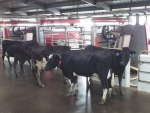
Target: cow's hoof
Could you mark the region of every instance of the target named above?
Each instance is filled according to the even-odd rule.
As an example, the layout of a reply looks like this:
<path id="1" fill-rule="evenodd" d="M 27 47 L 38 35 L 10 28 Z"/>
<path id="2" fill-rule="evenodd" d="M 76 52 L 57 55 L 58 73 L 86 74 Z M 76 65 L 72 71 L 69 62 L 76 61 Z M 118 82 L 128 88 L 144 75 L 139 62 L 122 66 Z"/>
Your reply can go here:
<path id="1" fill-rule="evenodd" d="M 105 101 L 103 100 L 98 104 L 103 105 L 105 104 Z"/>
<path id="2" fill-rule="evenodd" d="M 110 93 L 114 96 L 118 95 L 115 93 L 117 92 L 115 92 Z"/>
<path id="3" fill-rule="evenodd" d="M 4 64 L 3 67 L 4 68 L 5 68 Z"/>
<path id="4" fill-rule="evenodd" d="M 122 91 L 120 91 L 120 95 L 123 96 L 125 95 L 125 93 L 122 89 Z"/>

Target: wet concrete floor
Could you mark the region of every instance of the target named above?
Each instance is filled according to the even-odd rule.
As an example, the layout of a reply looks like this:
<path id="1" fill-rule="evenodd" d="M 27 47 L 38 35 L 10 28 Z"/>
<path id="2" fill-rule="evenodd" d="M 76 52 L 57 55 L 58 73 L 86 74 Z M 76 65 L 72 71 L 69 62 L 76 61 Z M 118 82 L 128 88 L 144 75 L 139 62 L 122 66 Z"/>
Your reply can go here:
<path id="1" fill-rule="evenodd" d="M 66 95 L 70 87 L 70 85 L 68 84 L 64 85 L 62 81 L 62 75 L 61 71 L 44 72 L 42 76 L 41 77 L 42 83 L 46 86 L 43 88 L 41 88 L 36 84 L 34 76 L 30 74 L 30 67 L 27 65 L 24 66 L 25 74 L 25 76 L 21 75 L 19 65 L 17 67 L 17 71 L 19 74 L 19 76 L 15 76 L 13 69 L 13 68 L 8 65 L 7 61 L 5 61 L 6 66 L 4 69 L 2 66 L 2 62 L 0 61 L 1 65 L 0 66 L 0 113 L 150 113 L 150 94 L 142 92 L 137 91 L 135 88 L 123 88 L 126 93 L 126 95 L 124 96 L 120 96 L 118 91 L 118 87 L 116 85 L 115 89 L 117 93 L 117 95 L 109 100 L 106 101 L 108 102 L 104 105 L 100 105 L 98 104 L 100 101 L 102 97 L 102 87 L 100 83 L 95 81 L 87 93 L 86 82 L 86 81 L 85 77 L 79 77 L 78 80 L 79 91 L 77 96 L 75 96 L 67 97 Z"/>

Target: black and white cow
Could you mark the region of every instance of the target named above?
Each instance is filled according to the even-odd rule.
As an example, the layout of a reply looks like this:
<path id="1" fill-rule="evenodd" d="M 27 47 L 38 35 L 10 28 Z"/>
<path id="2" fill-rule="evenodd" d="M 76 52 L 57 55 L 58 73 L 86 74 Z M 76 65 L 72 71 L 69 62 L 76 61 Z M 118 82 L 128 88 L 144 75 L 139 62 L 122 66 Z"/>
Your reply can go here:
<path id="1" fill-rule="evenodd" d="M 59 46 L 46 46 L 46 48 L 48 52 L 48 54 L 60 54 L 60 55 L 65 52 L 68 51 L 70 51 L 70 47 L 68 46 L 61 46 L 57 45 Z M 64 75 L 63 77 L 63 82 L 65 85 L 68 81 L 68 80 Z M 56 70 L 58 70 L 58 67 L 56 67 Z"/>
<path id="2" fill-rule="evenodd" d="M 120 95 L 124 95 L 125 94 L 123 90 L 122 89 L 122 79 L 125 68 L 129 61 L 130 57 L 131 56 L 129 55 L 134 56 L 136 52 L 134 51 L 130 51 L 128 47 L 125 47 L 121 49 L 123 50 L 114 49 L 110 49 L 106 48 L 98 47 L 92 45 L 88 45 L 90 46 L 85 47 L 85 51 L 96 51 L 94 52 L 100 51 L 104 51 L 109 53 L 113 56 L 114 60 L 114 65 L 113 69 L 114 67 L 113 71 L 114 75 L 118 75 L 119 87 Z M 115 52 L 118 51 L 117 53 Z"/>
<path id="3" fill-rule="evenodd" d="M 97 52 L 79 50 L 77 51 L 68 51 L 64 53 L 60 56 L 61 55 L 52 54 L 47 63 L 45 69 L 46 71 L 54 69 L 57 66 L 59 66 L 62 71 L 63 75 L 65 75 L 67 78 L 71 80 L 71 87 L 69 93 L 66 95 L 70 96 L 72 93 L 73 86 L 75 85 L 75 93 L 76 95 L 78 90 L 77 83 L 77 75 L 85 76 L 86 77 L 90 77 L 95 73 L 98 75 L 101 81 L 103 89 L 103 95 L 102 100 L 100 103 L 100 104 L 104 104 L 106 100 L 106 96 L 109 88 L 111 88 L 111 84 L 109 79 L 107 82 L 107 78 L 110 79 L 110 77 L 107 77 L 109 70 L 112 69 L 113 65 L 113 58 L 111 54 L 107 52 L 101 52 L 97 51 Z"/>
<path id="4" fill-rule="evenodd" d="M 30 52 L 32 58 L 32 62 L 31 69 L 33 75 L 34 75 L 38 85 L 41 87 L 45 87 L 44 86 L 41 82 L 40 75 L 41 77 L 41 71 L 44 69 L 48 59 L 48 52 L 46 48 L 40 45 L 37 45 L 33 47 Z"/>

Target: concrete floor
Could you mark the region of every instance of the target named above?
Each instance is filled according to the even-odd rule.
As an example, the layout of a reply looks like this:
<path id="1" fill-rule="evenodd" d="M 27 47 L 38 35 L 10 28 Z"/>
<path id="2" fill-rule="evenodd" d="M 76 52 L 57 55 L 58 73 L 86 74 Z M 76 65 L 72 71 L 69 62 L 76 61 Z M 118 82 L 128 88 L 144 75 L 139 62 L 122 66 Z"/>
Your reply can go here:
<path id="1" fill-rule="evenodd" d="M 70 85 L 64 85 L 62 81 L 61 71 L 45 72 L 43 74 L 41 78 L 42 78 L 42 83 L 46 86 L 43 88 L 41 88 L 36 85 L 35 78 L 30 73 L 30 67 L 27 65 L 23 66 L 25 67 L 25 76 L 21 75 L 17 76 L 14 75 L 13 67 L 9 67 L 8 63 L 6 62 L 5 61 L 6 66 L 3 70 L 2 63 L 0 60 L 1 65 L 0 66 L 0 113 L 150 113 L 150 94 L 142 92 L 137 91 L 135 88 L 123 88 L 126 93 L 126 95 L 124 96 L 120 96 L 118 91 L 118 87 L 116 85 L 115 89 L 117 93 L 117 95 L 109 100 L 108 99 L 106 105 L 100 105 L 98 104 L 101 99 L 102 95 L 102 87 L 99 82 L 94 82 L 94 83 L 91 87 L 87 93 L 86 90 L 86 82 L 85 77 L 79 77 L 78 81 L 79 91 L 78 96 L 74 96 L 68 97 L 66 95 L 70 87 Z M 18 74 L 20 71 L 20 69 L 18 65 Z"/>

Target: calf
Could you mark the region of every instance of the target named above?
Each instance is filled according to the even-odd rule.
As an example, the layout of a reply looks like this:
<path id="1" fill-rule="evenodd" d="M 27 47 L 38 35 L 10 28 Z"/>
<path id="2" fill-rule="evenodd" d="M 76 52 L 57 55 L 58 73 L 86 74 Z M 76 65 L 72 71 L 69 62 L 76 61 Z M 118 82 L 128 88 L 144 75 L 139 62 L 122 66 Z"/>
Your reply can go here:
<path id="1" fill-rule="evenodd" d="M 128 63 L 130 57 L 130 53 L 133 57 L 135 55 L 135 51 L 130 51 L 129 48 L 125 47 L 121 50 L 115 49 L 109 49 L 98 47 L 92 46 L 94 45 L 90 45 L 86 47 L 85 46 L 85 51 L 96 51 L 94 52 L 100 51 L 104 51 L 110 53 L 114 58 L 114 63 L 113 67 L 114 65 L 113 69 L 114 67 L 113 71 L 114 75 L 118 75 L 119 87 L 120 95 L 124 95 L 125 94 L 123 90 L 122 89 L 122 78 L 125 68 Z M 115 52 L 118 51 L 117 53 Z"/>
<path id="2" fill-rule="evenodd" d="M 41 70 L 43 70 L 47 62 L 48 58 L 48 53 L 46 48 L 42 46 L 38 45 L 37 45 L 33 47 L 30 52 L 32 59 L 31 72 L 32 70 L 33 75 L 34 75 L 38 85 L 41 87 L 45 87 L 44 86 L 41 82 L 40 77 Z"/>
<path id="3" fill-rule="evenodd" d="M 79 75 L 87 77 L 91 77 L 92 75 L 92 74 L 96 73 L 99 77 L 101 81 L 103 89 L 103 95 L 102 100 L 100 103 L 100 104 L 104 104 L 106 100 L 106 96 L 107 94 L 108 88 L 112 87 L 111 86 L 110 82 L 107 81 L 107 76 L 110 69 L 112 69 L 113 65 L 113 58 L 111 54 L 107 52 L 102 52 L 96 51 L 98 52 L 86 51 L 79 50 L 77 51 L 68 51 L 62 54 L 61 56 L 59 55 L 52 54 L 47 63 L 45 69 L 47 71 L 53 69 L 57 66 L 59 66 L 62 71 L 62 72 L 67 78 L 71 80 L 71 87 L 69 93 L 66 95 L 69 96 L 73 93 L 72 92 L 73 87 L 75 84 L 75 93 L 76 95 L 78 90 L 77 85 L 77 75 Z"/>

